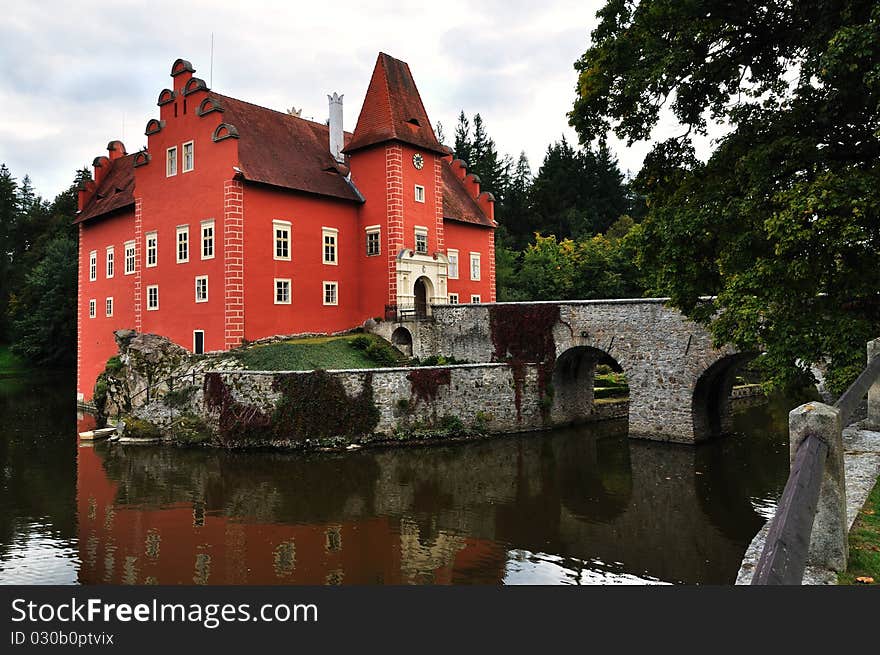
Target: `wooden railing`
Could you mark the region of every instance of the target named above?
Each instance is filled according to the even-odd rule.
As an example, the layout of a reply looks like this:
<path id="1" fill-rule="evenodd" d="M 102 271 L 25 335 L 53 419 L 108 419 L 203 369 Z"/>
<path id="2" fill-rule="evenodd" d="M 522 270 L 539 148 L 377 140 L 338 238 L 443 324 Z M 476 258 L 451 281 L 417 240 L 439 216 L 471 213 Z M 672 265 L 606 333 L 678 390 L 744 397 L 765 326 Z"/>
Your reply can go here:
<path id="1" fill-rule="evenodd" d="M 390 322 L 428 320 L 430 317 L 430 311 L 428 305 L 406 305 L 390 304 L 385 306 L 385 320 Z"/>
<path id="2" fill-rule="evenodd" d="M 846 516 L 846 493 L 843 466 L 844 451 L 841 428 L 849 423 L 864 397 L 868 395 L 868 421 L 880 425 L 880 339 L 868 343 L 868 365 L 851 386 L 842 394 L 833 407 L 819 403 L 808 403 L 793 410 L 789 418 L 791 461 L 790 474 L 769 529 L 766 542 L 753 574 L 751 585 L 801 584 L 807 565 L 813 565 L 835 571 L 845 570 L 848 554 L 848 524 Z"/>

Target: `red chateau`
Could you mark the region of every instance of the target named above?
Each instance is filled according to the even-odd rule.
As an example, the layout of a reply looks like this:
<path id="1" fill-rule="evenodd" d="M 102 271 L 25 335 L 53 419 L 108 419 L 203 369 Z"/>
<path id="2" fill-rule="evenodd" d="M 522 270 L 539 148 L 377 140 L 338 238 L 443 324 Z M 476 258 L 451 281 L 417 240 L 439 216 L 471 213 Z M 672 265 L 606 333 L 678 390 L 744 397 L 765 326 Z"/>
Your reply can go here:
<path id="1" fill-rule="evenodd" d="M 424 313 L 434 304 L 495 301 L 494 234 L 494 199 L 436 137 L 407 64 L 380 53 L 353 134 L 342 131 L 342 95 L 329 96 L 329 121 L 326 125 L 211 92 L 186 60 L 177 60 L 170 71 L 174 86 L 158 94 L 159 118 L 147 122 L 148 148 L 130 155 L 119 140 L 108 143 L 108 155 L 94 159 L 94 179 L 79 191 L 78 398 L 90 400 L 96 378 L 116 349 L 113 330 L 127 328 L 164 335 L 193 352 L 222 351 L 259 338 L 302 333 L 334 333 L 357 327 L 370 317 L 384 316 L 388 305 Z"/>

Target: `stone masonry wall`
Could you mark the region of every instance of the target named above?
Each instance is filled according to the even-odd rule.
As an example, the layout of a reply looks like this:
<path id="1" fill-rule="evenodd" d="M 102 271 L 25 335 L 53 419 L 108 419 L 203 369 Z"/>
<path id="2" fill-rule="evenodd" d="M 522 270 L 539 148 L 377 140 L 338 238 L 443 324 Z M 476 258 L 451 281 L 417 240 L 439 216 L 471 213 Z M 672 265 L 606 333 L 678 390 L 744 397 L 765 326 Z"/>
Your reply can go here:
<path id="1" fill-rule="evenodd" d="M 516 409 L 514 383 L 511 368 L 505 364 L 482 364 L 445 367 L 427 367 L 328 371 L 329 375 L 339 379 L 350 398 L 362 392 L 367 375 L 371 376 L 374 403 L 379 412 L 379 421 L 373 436 L 389 436 L 414 424 L 432 425 L 445 416 L 455 416 L 467 427 L 479 423 L 488 433 L 503 433 L 535 430 L 552 427 L 542 416 L 537 389 L 537 375 L 535 367 L 529 367 L 525 375 L 519 417 Z M 280 396 L 273 388 L 273 381 L 277 375 L 310 375 L 303 372 L 219 371 L 221 378 L 230 390 L 234 399 L 242 404 L 256 406 L 266 415 L 272 414 Z M 436 385 L 436 395 L 431 399 L 419 398 L 408 375 L 414 372 L 424 375 L 432 371 L 448 371 L 450 383 Z M 191 407 L 216 427 L 217 418 L 208 411 L 201 386 L 193 396 Z"/>
<path id="2" fill-rule="evenodd" d="M 726 418 L 712 419 L 711 413 L 728 415 L 726 403 L 737 367 L 746 359 L 730 347 L 714 348 L 709 332 L 674 309 L 666 306 L 666 298 L 536 303 L 515 303 L 519 305 L 554 304 L 559 305 L 560 319 L 553 329 L 557 360 L 569 350 L 577 349 L 597 355 L 607 354 L 616 360 L 626 373 L 630 389 L 630 435 L 638 437 L 692 443 L 705 439 L 726 426 Z M 491 362 L 496 360 L 490 326 L 490 304 L 434 305 L 430 321 L 379 324 L 376 332 L 390 332 L 401 324 L 413 333 L 413 355 L 422 357 L 433 353 L 471 362 Z"/>

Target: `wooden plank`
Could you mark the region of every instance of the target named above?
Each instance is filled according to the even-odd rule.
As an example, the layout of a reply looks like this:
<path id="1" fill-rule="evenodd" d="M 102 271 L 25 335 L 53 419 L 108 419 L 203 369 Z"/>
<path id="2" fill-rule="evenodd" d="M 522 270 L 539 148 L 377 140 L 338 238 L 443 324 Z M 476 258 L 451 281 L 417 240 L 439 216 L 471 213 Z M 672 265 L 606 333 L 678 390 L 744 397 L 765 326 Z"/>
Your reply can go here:
<path id="1" fill-rule="evenodd" d="M 752 579 L 752 585 L 801 584 L 807 560 L 813 524 L 817 507 L 828 447 L 826 443 L 816 435 L 809 435 L 799 447 L 791 466 L 790 474 L 768 533 L 767 540 Z"/>
<path id="2" fill-rule="evenodd" d="M 834 406 L 840 410 L 841 416 L 841 422 L 844 426 L 848 424 L 851 417 L 871 387 L 880 377 L 880 357 L 874 357 L 868 365 L 853 383 L 840 397 Z"/>

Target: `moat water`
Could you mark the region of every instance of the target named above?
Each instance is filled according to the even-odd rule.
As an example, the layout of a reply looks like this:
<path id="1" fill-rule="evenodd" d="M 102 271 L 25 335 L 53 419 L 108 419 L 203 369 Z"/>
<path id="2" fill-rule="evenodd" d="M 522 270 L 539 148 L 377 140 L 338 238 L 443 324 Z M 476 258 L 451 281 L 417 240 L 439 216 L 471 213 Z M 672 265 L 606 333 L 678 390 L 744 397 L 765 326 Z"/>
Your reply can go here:
<path id="1" fill-rule="evenodd" d="M 303 455 L 272 452 L 238 452 L 77 442 L 76 432 L 89 424 L 89 417 L 75 413 L 72 375 L 0 377 L 0 584 L 453 584 L 733 583 L 745 547 L 774 508 L 788 473 L 787 413 L 802 399 L 782 398 L 737 412 L 735 434 L 697 448 L 627 439 L 624 421 L 460 444 Z"/>

